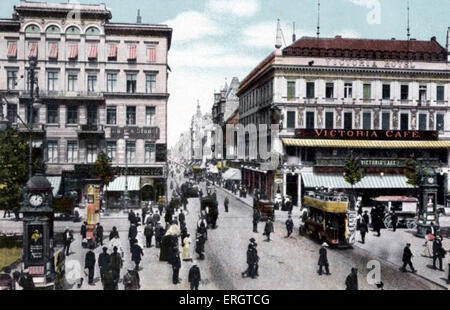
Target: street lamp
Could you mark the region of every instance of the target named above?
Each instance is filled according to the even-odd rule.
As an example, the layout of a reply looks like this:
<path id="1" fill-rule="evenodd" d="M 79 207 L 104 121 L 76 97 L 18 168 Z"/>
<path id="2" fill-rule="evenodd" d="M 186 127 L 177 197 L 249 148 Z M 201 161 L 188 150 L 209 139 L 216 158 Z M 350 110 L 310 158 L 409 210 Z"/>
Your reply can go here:
<path id="1" fill-rule="evenodd" d="M 126 210 L 130 201 L 130 198 L 128 190 L 128 163 L 127 140 L 129 139 L 129 135 L 127 134 L 124 135 L 125 147 L 125 162 L 126 166 L 125 175 L 125 190 L 122 196 L 122 200 L 124 205 Z"/>

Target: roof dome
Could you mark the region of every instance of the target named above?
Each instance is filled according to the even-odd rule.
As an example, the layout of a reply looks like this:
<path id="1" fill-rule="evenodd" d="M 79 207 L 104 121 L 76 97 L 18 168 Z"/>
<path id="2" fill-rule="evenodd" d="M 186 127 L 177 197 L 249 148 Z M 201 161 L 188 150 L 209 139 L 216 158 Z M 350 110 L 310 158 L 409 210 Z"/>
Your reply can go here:
<path id="1" fill-rule="evenodd" d="M 52 187 L 50 183 L 46 177 L 42 175 L 35 175 L 26 183 L 26 187 L 28 188 L 35 189 L 51 189 Z"/>

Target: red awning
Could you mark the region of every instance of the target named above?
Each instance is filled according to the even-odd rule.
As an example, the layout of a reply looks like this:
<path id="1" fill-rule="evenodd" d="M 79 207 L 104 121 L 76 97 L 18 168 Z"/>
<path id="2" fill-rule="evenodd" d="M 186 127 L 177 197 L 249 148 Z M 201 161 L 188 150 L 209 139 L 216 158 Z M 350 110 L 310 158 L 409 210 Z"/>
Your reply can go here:
<path id="1" fill-rule="evenodd" d="M 78 44 L 74 44 L 70 45 L 70 48 L 69 59 L 72 59 L 77 58 L 78 54 Z"/>
<path id="2" fill-rule="evenodd" d="M 97 58 L 98 46 L 97 44 L 93 44 L 90 46 L 90 50 L 88 58 L 92 59 L 93 58 Z"/>
<path id="3" fill-rule="evenodd" d="M 7 57 L 17 57 L 17 42 L 9 42 L 8 45 L 8 52 Z"/>
<path id="4" fill-rule="evenodd" d="M 113 58 L 117 57 L 117 45 L 110 45 L 109 48 L 109 52 L 108 56 L 109 58 Z"/>
<path id="5" fill-rule="evenodd" d="M 155 62 L 156 60 L 156 49 L 154 48 L 148 48 L 149 62 Z"/>
<path id="6" fill-rule="evenodd" d="M 29 58 L 33 57 L 37 57 L 38 49 L 38 43 L 36 42 L 34 42 L 30 44 L 29 57 Z"/>
<path id="7" fill-rule="evenodd" d="M 58 44 L 56 43 L 52 43 L 50 47 L 50 51 L 49 56 L 50 59 L 57 59 L 58 57 Z"/>
<path id="8" fill-rule="evenodd" d="M 128 59 L 131 60 L 136 60 L 136 45 L 131 45 L 129 48 L 129 55 Z"/>

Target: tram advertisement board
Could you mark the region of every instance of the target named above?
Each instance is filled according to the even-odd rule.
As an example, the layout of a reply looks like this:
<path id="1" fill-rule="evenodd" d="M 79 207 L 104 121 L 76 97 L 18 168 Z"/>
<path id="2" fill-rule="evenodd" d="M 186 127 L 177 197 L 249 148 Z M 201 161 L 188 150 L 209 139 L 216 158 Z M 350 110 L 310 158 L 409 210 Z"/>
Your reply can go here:
<path id="1" fill-rule="evenodd" d="M 399 140 L 422 141 L 428 140 L 430 141 L 434 141 L 438 140 L 438 131 L 423 131 L 415 130 L 417 131 L 401 130 L 377 130 L 347 129 L 295 129 L 295 138 L 312 139 L 334 139 L 357 140 Z"/>
<path id="2" fill-rule="evenodd" d="M 28 241 L 28 256 L 29 262 L 35 263 L 39 262 L 43 259 L 44 255 L 44 224 L 32 224 L 28 226 L 28 235 L 27 233 Z"/>

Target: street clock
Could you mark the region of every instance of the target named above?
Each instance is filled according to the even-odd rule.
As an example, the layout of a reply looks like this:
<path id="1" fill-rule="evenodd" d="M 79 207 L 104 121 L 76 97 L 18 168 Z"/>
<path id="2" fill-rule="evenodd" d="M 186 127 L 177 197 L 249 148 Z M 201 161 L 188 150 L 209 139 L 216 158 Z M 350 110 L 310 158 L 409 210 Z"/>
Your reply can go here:
<path id="1" fill-rule="evenodd" d="M 41 194 L 30 194 L 28 199 L 29 203 L 32 207 L 39 207 L 43 204 L 44 200 L 44 196 Z"/>

